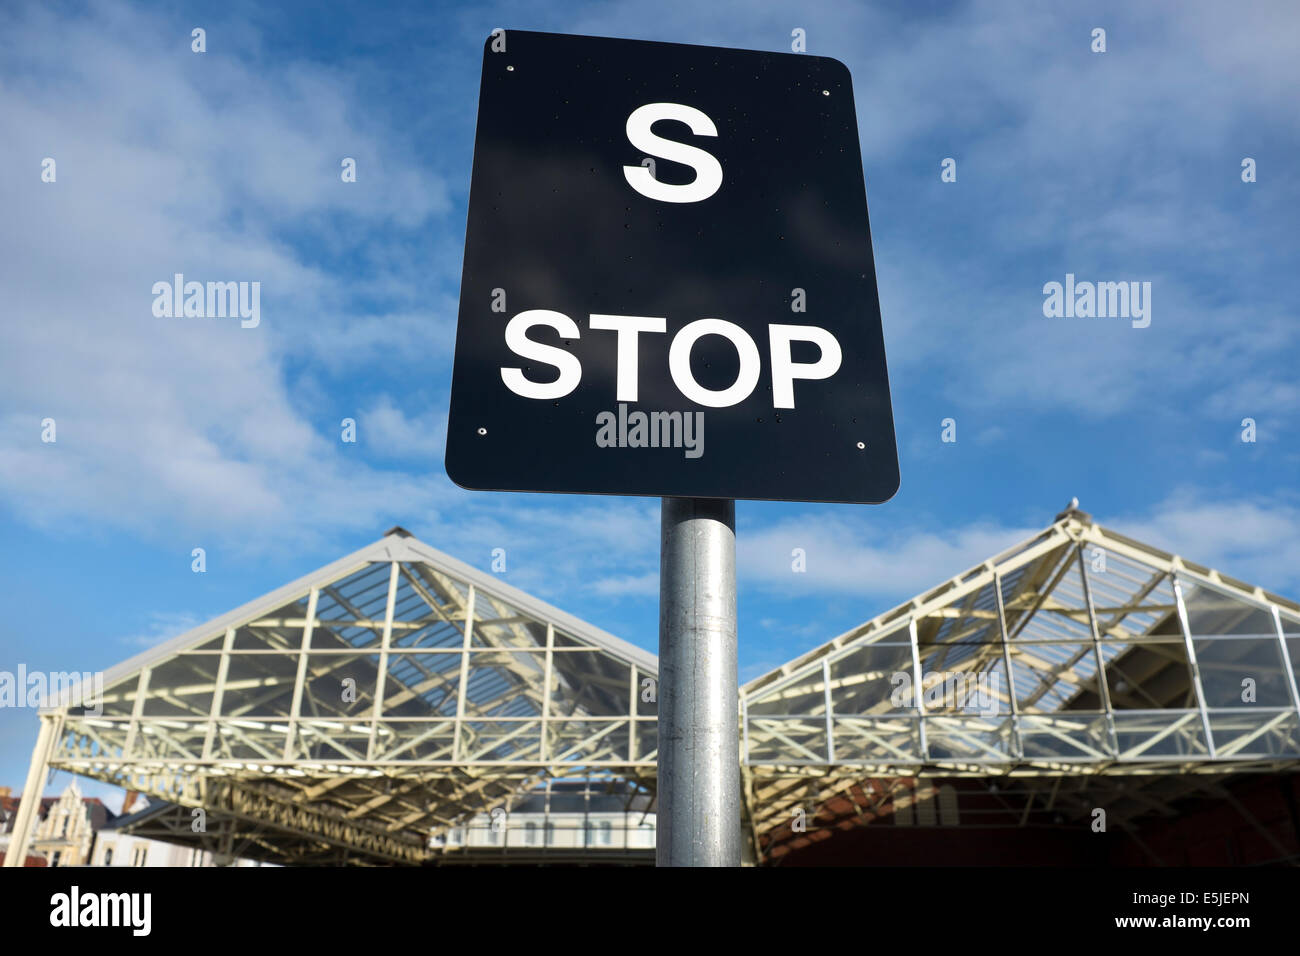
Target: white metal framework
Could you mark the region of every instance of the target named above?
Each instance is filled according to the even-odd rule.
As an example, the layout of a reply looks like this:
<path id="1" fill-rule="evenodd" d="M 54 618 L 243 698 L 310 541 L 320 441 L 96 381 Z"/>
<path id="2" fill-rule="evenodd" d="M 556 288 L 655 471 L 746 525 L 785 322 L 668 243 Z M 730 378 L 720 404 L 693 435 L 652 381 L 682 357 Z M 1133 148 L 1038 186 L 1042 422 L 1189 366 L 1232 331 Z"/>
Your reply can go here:
<path id="1" fill-rule="evenodd" d="M 1296 664 L 1300 659 L 1300 605 L 1107 530 L 1073 508 L 1042 533 L 742 687 L 742 762 L 755 842 L 766 845 L 800 808 L 814 809 L 838 800 L 841 807 L 873 819 L 916 804 L 938 778 L 1013 778 L 999 798 L 1022 826 L 1036 813 L 1083 813 L 1108 789 L 1124 792 L 1110 803 L 1121 823 L 1193 790 L 1215 787 L 1203 775 L 1296 769 L 1300 764 L 1300 708 Z M 1070 799 L 1084 783 L 1092 799 Z M 1010 785 L 1025 799 L 1007 800 Z M 1099 782 L 1120 774 L 1126 783 Z"/>
<path id="2" fill-rule="evenodd" d="M 285 862 L 448 863 L 455 832 L 499 808 L 524 810 L 550 780 L 577 780 L 624 801 L 646 826 L 656 769 L 655 657 L 395 530 L 372 545 L 114 668 L 105 675 L 102 714 L 64 705 L 45 709 L 7 865 L 21 861 L 46 770 L 54 767 L 145 792 L 174 806 L 149 818 L 162 836 L 222 854 Z M 1300 605 L 1112 532 L 1073 508 L 1032 538 L 742 687 L 740 695 L 743 823 L 752 857 L 762 859 L 789 829 L 793 812 L 834 807 L 855 821 L 957 819 L 959 778 L 999 780 L 999 803 L 1019 826 L 1042 814 L 1083 816 L 1103 792 L 1119 825 L 1195 790 L 1218 792 L 1227 774 L 1300 768 Z M 530 844 L 503 837 L 501 853 Z"/>
<path id="3" fill-rule="evenodd" d="M 652 773 L 656 759 L 655 705 L 642 701 L 642 682 L 656 679 L 655 657 L 394 529 L 377 543 L 114 668 L 105 675 L 101 715 L 80 707 L 45 710 L 33 770 L 40 763 L 135 789 L 185 808 L 203 809 L 206 829 L 195 841 L 242 846 L 245 854 L 285 862 L 355 861 L 416 863 L 437 855 L 440 835 L 457 822 L 494 806 L 507 806 L 547 776 L 605 779 L 613 790 Z"/>

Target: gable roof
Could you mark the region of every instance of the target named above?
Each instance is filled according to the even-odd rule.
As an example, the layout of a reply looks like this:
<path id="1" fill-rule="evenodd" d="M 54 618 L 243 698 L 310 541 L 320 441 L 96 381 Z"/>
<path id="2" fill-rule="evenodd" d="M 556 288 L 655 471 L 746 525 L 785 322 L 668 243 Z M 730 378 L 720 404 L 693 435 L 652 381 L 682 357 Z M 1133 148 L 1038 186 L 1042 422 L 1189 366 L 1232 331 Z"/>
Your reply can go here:
<path id="1" fill-rule="evenodd" d="M 658 675 L 655 656 L 394 528 L 381 539 L 107 670 L 98 707 L 45 708 L 64 722 L 51 764 L 237 822 L 276 818 L 299 834 L 295 852 L 318 854 L 321 842 L 360 848 L 390 862 L 424 859 L 426 837 L 489 805 L 509 805 L 542 777 L 588 772 L 632 778 L 655 766 L 654 712 L 639 701 L 640 682 Z"/>
<path id="2" fill-rule="evenodd" d="M 1049 787 L 1065 775 L 1120 775 L 1141 781 L 1110 803 L 1134 814 L 1162 805 L 1160 789 L 1199 775 L 1294 768 L 1300 761 L 1300 604 L 1104 528 L 1073 503 L 1047 529 L 742 686 L 743 770 L 749 783 L 757 839 L 788 831 L 793 808 L 838 799 L 850 817 L 878 806 L 879 793 L 918 788 L 923 777 L 1017 777 L 1024 788 Z M 1061 808 L 1054 789 L 1036 805 Z M 1026 794 L 1025 820 L 1035 805 L 1034 794 Z"/>

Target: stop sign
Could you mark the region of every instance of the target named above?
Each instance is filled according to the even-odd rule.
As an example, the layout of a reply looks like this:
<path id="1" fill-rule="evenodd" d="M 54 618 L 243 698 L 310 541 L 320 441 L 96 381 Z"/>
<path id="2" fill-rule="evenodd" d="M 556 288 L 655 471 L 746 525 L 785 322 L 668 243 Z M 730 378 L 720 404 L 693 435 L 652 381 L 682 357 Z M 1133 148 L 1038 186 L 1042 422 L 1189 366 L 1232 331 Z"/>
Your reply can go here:
<path id="1" fill-rule="evenodd" d="M 846 67 L 829 58 L 506 30 L 485 43 L 446 451 L 447 472 L 459 484 L 474 489 L 879 503 L 898 490 L 898 464 L 851 80 Z"/>

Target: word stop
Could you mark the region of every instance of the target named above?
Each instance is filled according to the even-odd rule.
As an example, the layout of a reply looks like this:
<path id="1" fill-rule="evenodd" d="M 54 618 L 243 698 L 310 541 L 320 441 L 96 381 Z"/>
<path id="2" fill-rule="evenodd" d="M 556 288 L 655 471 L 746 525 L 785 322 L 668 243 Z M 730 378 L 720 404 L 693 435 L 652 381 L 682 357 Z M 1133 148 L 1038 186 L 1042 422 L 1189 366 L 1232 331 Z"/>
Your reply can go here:
<path id="1" fill-rule="evenodd" d="M 687 324 L 676 333 L 669 348 L 669 373 L 675 386 L 687 400 L 706 407 L 723 408 L 739 404 L 751 395 L 760 378 L 762 362 L 758 346 L 744 329 L 732 322 L 714 318 L 703 318 Z M 505 343 L 514 354 L 531 361 L 553 366 L 559 372 L 554 381 L 538 382 L 528 379 L 520 367 L 501 367 L 502 382 L 514 393 L 524 398 L 553 400 L 569 395 L 580 384 L 582 373 L 580 358 L 564 349 L 528 338 L 528 331 L 540 325 L 554 329 L 564 339 L 580 339 L 580 328 L 568 315 L 550 310 L 533 309 L 518 313 L 505 325 Z M 806 325 L 769 324 L 768 330 L 773 406 L 777 409 L 794 409 L 794 380 L 820 380 L 832 377 L 841 367 L 842 352 L 838 341 L 827 329 Z M 616 401 L 635 403 L 638 399 L 638 351 L 640 334 L 666 334 L 666 318 L 620 315 L 590 314 L 589 329 L 616 332 Z M 690 359 L 695 342 L 707 335 L 720 335 L 731 342 L 739 357 L 739 370 L 735 381 L 725 389 L 711 389 L 701 386 L 691 372 Z M 821 352 L 815 363 L 794 362 L 791 344 L 797 341 L 815 344 Z"/>

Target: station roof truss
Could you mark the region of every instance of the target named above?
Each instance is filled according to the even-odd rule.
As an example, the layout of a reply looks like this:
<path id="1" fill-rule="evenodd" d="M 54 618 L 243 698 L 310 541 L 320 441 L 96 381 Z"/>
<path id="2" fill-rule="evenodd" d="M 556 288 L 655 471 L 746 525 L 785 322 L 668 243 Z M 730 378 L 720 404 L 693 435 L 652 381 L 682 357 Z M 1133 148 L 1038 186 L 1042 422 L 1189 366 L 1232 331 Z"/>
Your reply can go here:
<path id="1" fill-rule="evenodd" d="M 508 808 L 547 778 L 607 779 L 612 793 L 653 775 L 657 756 L 654 703 L 641 700 L 657 678 L 656 657 L 396 530 L 367 547 L 106 672 L 100 706 L 46 709 L 42 718 L 59 724 L 51 736 L 50 766 L 138 790 L 183 809 L 165 818 L 175 840 L 191 829 L 176 822 L 202 807 L 205 829 L 184 841 L 281 863 L 335 862 L 420 863 L 438 854 L 438 837 L 457 822 L 494 807 Z"/>
<path id="2" fill-rule="evenodd" d="M 1120 826 L 1145 813 L 1171 814 L 1170 803 L 1191 793 L 1219 793 L 1227 774 L 1300 769 L 1300 706 L 1296 666 L 1300 659 L 1300 605 L 1106 529 L 1072 506 L 1044 531 L 742 687 L 742 769 L 753 837 L 763 855 L 799 831 L 791 824 L 800 809 L 835 826 L 855 826 L 933 808 L 942 795 L 930 782 L 940 778 L 996 778 L 987 822 L 1022 826 L 1063 815 L 1084 817 L 1102 793 Z"/>

